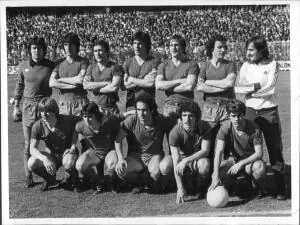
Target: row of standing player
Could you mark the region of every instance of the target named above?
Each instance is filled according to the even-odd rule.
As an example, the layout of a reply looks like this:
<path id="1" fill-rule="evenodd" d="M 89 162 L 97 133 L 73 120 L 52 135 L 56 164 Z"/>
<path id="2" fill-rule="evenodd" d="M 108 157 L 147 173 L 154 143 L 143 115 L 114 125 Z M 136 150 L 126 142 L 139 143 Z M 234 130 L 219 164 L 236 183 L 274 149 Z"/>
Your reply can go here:
<path id="1" fill-rule="evenodd" d="M 167 117 L 179 117 L 179 112 L 184 105 L 194 99 L 193 90 L 197 84 L 197 90 L 204 93 L 204 103 L 202 111 L 202 120 L 207 121 L 212 128 L 212 140 L 215 140 L 219 127 L 229 119 L 226 110 L 226 102 L 234 97 L 233 87 L 236 82 L 236 70 L 234 64 L 225 60 L 226 44 L 226 39 L 220 35 L 211 39 L 207 45 L 207 54 L 210 59 L 199 68 L 197 64 L 188 60 L 185 53 L 186 42 L 181 36 L 175 35 L 170 38 L 170 52 L 172 57 L 169 61 L 160 64 L 157 60 L 150 56 L 151 42 L 150 36 L 142 32 L 137 32 L 132 38 L 132 42 L 135 56 L 125 62 L 122 68 L 109 60 L 109 47 L 106 42 L 100 41 L 94 44 L 94 54 L 95 62 L 88 66 L 87 61 L 77 55 L 80 43 L 77 35 L 71 34 L 67 35 L 63 41 L 67 57 L 56 64 L 55 69 L 53 63 L 45 59 L 46 45 L 43 38 L 33 38 L 29 45 L 30 59 L 20 63 L 19 68 L 18 80 L 16 86 L 14 116 L 19 110 L 20 99 L 24 96 L 23 109 L 23 128 L 25 141 L 24 162 L 26 177 L 26 183 L 28 187 L 33 185 L 32 175 L 28 168 L 28 159 L 30 155 L 30 150 L 31 129 L 33 124 L 38 118 L 37 107 L 40 100 L 46 96 L 50 96 L 52 87 L 60 89 L 58 104 L 60 113 L 70 115 L 79 115 L 83 106 L 89 101 L 96 102 L 101 112 L 107 115 L 119 112 L 116 103 L 118 99 L 117 90 L 122 82 L 127 91 L 126 102 L 127 115 L 134 111 L 136 98 L 146 93 L 155 98 L 155 89 L 164 90 L 167 97 L 164 103 L 163 114 Z M 254 84 L 255 90 L 247 93 L 245 100 L 246 106 L 246 118 L 256 122 L 262 130 L 267 144 L 271 164 L 275 173 L 279 199 L 284 199 L 285 182 L 284 177 L 284 161 L 282 155 L 282 148 L 280 124 L 275 96 L 275 87 L 278 76 L 278 67 L 276 62 L 270 60 L 266 40 L 261 37 L 254 37 L 247 42 L 247 54 L 249 61 L 244 63 L 241 69 L 238 83 L 247 84 Z M 211 141 L 211 149 L 214 149 L 214 141 Z M 88 98 L 84 89 L 89 91 Z"/>

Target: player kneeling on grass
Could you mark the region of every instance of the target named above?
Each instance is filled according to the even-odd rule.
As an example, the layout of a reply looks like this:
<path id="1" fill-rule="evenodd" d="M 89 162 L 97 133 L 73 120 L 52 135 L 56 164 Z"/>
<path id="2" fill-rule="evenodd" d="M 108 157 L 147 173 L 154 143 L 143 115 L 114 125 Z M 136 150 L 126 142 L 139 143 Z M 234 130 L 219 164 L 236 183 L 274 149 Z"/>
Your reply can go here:
<path id="1" fill-rule="evenodd" d="M 201 114 L 199 106 L 194 102 L 190 102 L 190 104 L 183 105 L 180 113 L 182 122 L 177 124 L 170 133 L 169 140 L 173 162 L 175 178 L 177 185 L 177 194 L 176 203 L 179 204 L 184 202 L 184 198 L 187 194 L 186 187 L 190 188 L 190 193 L 194 193 L 198 192 L 200 195 L 205 194 L 208 186 L 210 163 L 208 158 L 210 146 L 211 128 L 207 122 L 200 120 Z"/>
<path id="2" fill-rule="evenodd" d="M 115 145 L 118 156 L 118 163 L 116 167 L 117 175 L 126 182 L 131 182 L 136 184 L 136 188 L 133 189 L 133 192 L 138 193 L 147 185 L 152 186 L 152 191 L 156 193 L 162 193 L 172 171 L 172 161 L 171 156 L 165 156 L 163 148 L 163 143 L 164 135 L 170 130 L 173 123 L 170 119 L 167 119 L 158 113 L 155 100 L 152 96 L 145 94 L 137 98 L 135 104 L 137 113 L 128 117 L 122 122 L 120 131 L 117 136 Z M 125 137 L 127 137 L 128 149 L 127 159 L 123 159 L 123 151 L 122 142 Z"/>
<path id="3" fill-rule="evenodd" d="M 54 99 L 49 97 L 44 97 L 39 103 L 38 107 L 41 117 L 37 122 L 35 122 L 32 128 L 32 133 L 30 147 L 31 156 L 28 161 L 28 169 L 46 180 L 45 181 L 41 188 L 42 192 L 48 190 L 50 186 L 55 184 L 56 178 L 56 172 L 62 164 L 65 169 L 70 182 L 75 186 L 78 184 L 78 177 L 75 168 L 75 162 L 78 157 L 78 151 L 76 147 L 77 138 L 75 132 L 74 132 L 76 124 L 80 118 L 75 116 L 60 115 L 58 105 Z M 46 147 L 43 152 L 39 147 L 40 139 L 44 141 Z"/>
<path id="4" fill-rule="evenodd" d="M 98 107 L 96 103 L 92 102 L 93 103 L 89 103 L 83 107 L 82 112 L 83 120 L 78 122 L 76 125 L 76 131 L 83 139 L 85 144 L 85 148 L 84 152 L 80 155 L 76 163 L 76 167 L 77 171 L 90 180 L 90 182 L 95 190 L 95 194 L 101 193 L 103 190 L 104 166 L 104 162 L 108 172 L 111 176 L 114 170 L 117 163 L 117 157 L 116 153 L 114 149 L 114 143 L 116 135 L 120 128 L 120 121 L 118 117 L 114 115 L 109 115 L 107 116 L 100 112 Z"/>
<path id="5" fill-rule="evenodd" d="M 233 188 L 238 191 L 238 195 L 246 197 L 251 197 L 253 193 L 245 193 L 246 190 L 250 191 L 251 189 L 244 185 L 241 191 L 241 178 L 251 180 L 255 191 L 256 191 L 260 198 L 262 193 L 259 184 L 261 180 L 265 175 L 266 171 L 266 163 L 262 160 L 263 154 L 263 146 L 261 131 L 257 124 L 244 118 L 246 109 L 244 103 L 235 99 L 227 101 L 226 110 L 229 116 L 230 120 L 222 125 L 217 135 L 216 141 L 214 163 L 214 170 L 212 176 L 212 183 L 208 190 L 212 190 L 220 184 L 220 180 L 227 188 L 230 183 L 235 182 Z M 229 152 L 224 151 L 225 145 Z"/>

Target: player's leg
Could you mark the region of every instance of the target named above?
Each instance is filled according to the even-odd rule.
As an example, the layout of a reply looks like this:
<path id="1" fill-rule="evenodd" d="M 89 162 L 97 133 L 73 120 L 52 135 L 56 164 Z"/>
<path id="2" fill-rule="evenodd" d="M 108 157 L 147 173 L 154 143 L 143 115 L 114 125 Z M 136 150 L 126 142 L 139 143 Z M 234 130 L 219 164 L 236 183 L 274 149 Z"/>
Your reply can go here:
<path id="1" fill-rule="evenodd" d="M 254 121 L 257 122 L 263 132 L 269 155 L 270 162 L 275 176 L 275 180 L 277 187 L 277 198 L 280 200 L 286 200 L 285 193 L 286 184 L 285 179 L 285 165 L 283 155 L 282 153 L 283 149 L 281 134 L 281 127 L 280 120 L 277 109 L 262 113 L 259 118 Z"/>
<path id="2" fill-rule="evenodd" d="M 117 164 L 118 160 L 117 154 L 115 150 L 111 150 L 106 156 L 105 159 L 105 163 L 109 177 L 110 177 L 111 189 L 112 192 L 119 192 L 121 187 L 120 186 L 121 181 L 119 177 L 117 175 L 115 171 L 115 168 Z"/>
<path id="3" fill-rule="evenodd" d="M 164 191 L 166 191 L 168 189 L 172 189 L 172 183 L 174 183 L 174 189 L 176 185 L 174 174 L 173 171 L 174 171 L 173 167 L 173 163 L 172 156 L 170 155 L 166 155 L 161 161 L 159 165 L 160 170 L 162 177 L 162 186 Z"/>
<path id="4" fill-rule="evenodd" d="M 76 161 L 78 158 L 78 152 L 71 152 L 69 149 L 64 152 L 62 160 L 62 164 L 65 169 L 66 174 L 64 180 L 61 184 L 61 186 L 65 189 L 71 189 L 75 188 L 75 189 L 78 193 L 80 190 L 80 183 L 77 170 L 76 171 L 75 165 Z"/>
<path id="5" fill-rule="evenodd" d="M 246 165 L 245 167 L 245 171 L 248 175 L 252 177 L 252 182 L 254 190 L 254 194 L 259 198 L 263 197 L 264 193 L 261 187 L 262 180 L 265 178 L 266 172 L 266 163 L 262 160 L 258 160 L 254 162 Z"/>
<path id="6" fill-rule="evenodd" d="M 76 169 L 79 173 L 83 174 L 86 177 L 91 181 L 92 185 L 96 190 L 96 194 L 102 192 L 102 182 L 103 174 L 99 174 L 97 167 L 101 166 L 102 167 L 103 166 L 104 158 L 105 157 L 101 158 L 100 157 L 93 149 L 88 149 L 88 150 L 81 154 L 76 162 Z"/>
<path id="7" fill-rule="evenodd" d="M 23 124 L 24 142 L 25 142 L 24 145 L 23 160 L 25 173 L 26 179 L 26 184 L 25 184 L 28 189 L 34 185 L 33 177 L 32 179 L 32 174 L 28 167 L 28 161 L 31 155 L 30 154 L 30 145 L 31 131 L 31 127 L 25 126 Z"/>
<path id="8" fill-rule="evenodd" d="M 164 190 L 162 190 L 161 177 L 160 167 L 159 166 L 163 156 L 158 154 L 155 154 L 143 160 L 145 164 L 146 165 L 151 179 L 152 187 L 152 191 L 156 193 L 160 193 Z M 146 179 L 148 178 L 143 178 Z"/>
<path id="9" fill-rule="evenodd" d="M 197 192 L 199 192 L 201 197 L 206 195 L 207 190 L 210 182 L 210 162 L 209 158 L 202 158 L 195 161 L 195 163 L 193 165 L 194 168 L 193 168 L 196 172 L 196 188 L 198 189 Z"/>
<path id="10" fill-rule="evenodd" d="M 49 187 L 54 184 L 56 179 L 56 175 L 52 175 L 49 173 L 47 171 L 42 161 L 32 156 L 31 156 L 28 161 L 28 168 L 30 172 L 33 172 L 44 179 L 45 181 L 41 188 L 41 191 L 45 191 L 48 190 Z M 56 161 L 50 154 L 46 152 L 42 152 L 42 153 L 52 160 L 55 165 L 56 169 L 58 168 L 57 162 Z"/>
<path id="11" fill-rule="evenodd" d="M 133 193 L 138 193 L 142 191 L 145 185 L 144 180 L 144 172 L 148 170 L 145 170 L 145 166 L 143 163 L 139 154 L 131 153 L 127 156 L 126 160 L 127 164 L 127 168 L 125 170 L 124 175 L 120 178 L 122 179 L 124 183 L 129 183 L 134 185 Z"/>

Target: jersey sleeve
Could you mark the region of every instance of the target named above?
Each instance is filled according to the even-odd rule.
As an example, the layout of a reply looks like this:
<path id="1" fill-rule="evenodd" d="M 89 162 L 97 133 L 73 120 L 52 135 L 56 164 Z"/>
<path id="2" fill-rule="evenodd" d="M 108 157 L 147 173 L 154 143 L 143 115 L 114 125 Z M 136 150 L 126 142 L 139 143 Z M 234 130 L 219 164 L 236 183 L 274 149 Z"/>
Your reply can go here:
<path id="1" fill-rule="evenodd" d="M 212 133 L 212 129 L 209 123 L 205 121 L 202 121 L 201 130 L 202 131 L 201 134 L 202 138 L 206 140 L 211 140 Z"/>
<path id="2" fill-rule="evenodd" d="M 223 140 L 221 141 L 226 141 L 227 138 L 229 134 L 230 123 L 226 123 L 222 125 L 217 134 L 217 135 L 216 139 Z"/>
<path id="3" fill-rule="evenodd" d="M 93 81 L 92 73 L 93 65 L 94 64 L 90 64 L 87 69 L 84 79 L 84 80 L 88 82 Z"/>
<path id="4" fill-rule="evenodd" d="M 83 58 L 81 62 L 81 69 L 87 69 L 89 65 L 89 63 L 88 59 L 84 58 Z"/>
<path id="5" fill-rule="evenodd" d="M 165 70 L 166 64 L 164 63 L 162 63 L 158 66 L 157 75 L 162 75 L 165 80 Z"/>
<path id="6" fill-rule="evenodd" d="M 129 74 L 129 70 L 130 62 L 132 60 L 129 59 L 125 61 L 122 67 L 124 71 L 125 74 Z"/>
<path id="7" fill-rule="evenodd" d="M 25 86 L 24 81 L 25 83 L 24 79 L 23 68 L 23 63 L 20 63 L 18 67 L 18 71 L 16 85 L 14 95 L 15 100 L 21 100 L 24 90 Z"/>
<path id="8" fill-rule="evenodd" d="M 257 129 L 256 127 L 255 132 L 253 136 L 253 143 L 254 147 L 256 145 L 261 145 L 263 144 L 262 137 L 262 133 L 260 129 L 258 127 Z"/>
<path id="9" fill-rule="evenodd" d="M 206 81 L 207 77 L 206 79 L 206 74 L 207 62 L 205 62 L 205 64 L 204 62 L 202 66 L 201 66 L 199 74 L 198 79 L 200 79 L 204 81 Z"/>
<path id="10" fill-rule="evenodd" d="M 123 77 L 124 73 L 124 71 L 122 67 L 120 65 L 116 64 L 115 66 L 114 64 L 113 75 L 114 76 L 116 76 Z"/>
<path id="11" fill-rule="evenodd" d="M 230 62 L 229 65 L 228 70 L 228 74 L 227 75 L 232 73 L 237 74 L 237 70 L 236 65 L 234 62 Z"/>
<path id="12" fill-rule="evenodd" d="M 31 132 L 31 138 L 37 140 L 41 140 L 41 136 L 42 132 L 41 130 L 40 121 L 36 121 L 33 126 Z"/>
<path id="13" fill-rule="evenodd" d="M 131 130 L 132 132 L 133 126 L 133 122 L 136 116 L 134 115 L 130 116 L 128 116 L 125 120 L 121 122 L 120 128 L 124 131 L 126 132 L 126 134 L 130 133 Z"/>
<path id="14" fill-rule="evenodd" d="M 180 132 L 179 131 L 179 125 L 176 125 L 171 131 L 169 135 L 169 142 L 170 146 L 179 147 Z"/>
<path id="15" fill-rule="evenodd" d="M 199 72 L 200 72 L 198 64 L 195 62 L 190 62 L 188 73 L 189 74 L 195 75 L 198 76 Z"/>

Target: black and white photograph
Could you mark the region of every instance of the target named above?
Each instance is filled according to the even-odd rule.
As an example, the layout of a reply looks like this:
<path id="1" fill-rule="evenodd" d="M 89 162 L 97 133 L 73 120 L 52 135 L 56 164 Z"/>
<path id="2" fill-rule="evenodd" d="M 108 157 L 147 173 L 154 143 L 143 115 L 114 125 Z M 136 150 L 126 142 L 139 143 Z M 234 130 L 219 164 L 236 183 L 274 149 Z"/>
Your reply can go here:
<path id="1" fill-rule="evenodd" d="M 194 1 L 98 2 L 89 0 L 85 2 L 49 1 L 12 1 L 0 1 L 1 41 L 1 185 L 2 224 L 299 224 L 299 163 L 300 51 L 300 1 L 214 1 L 210 2 Z"/>

